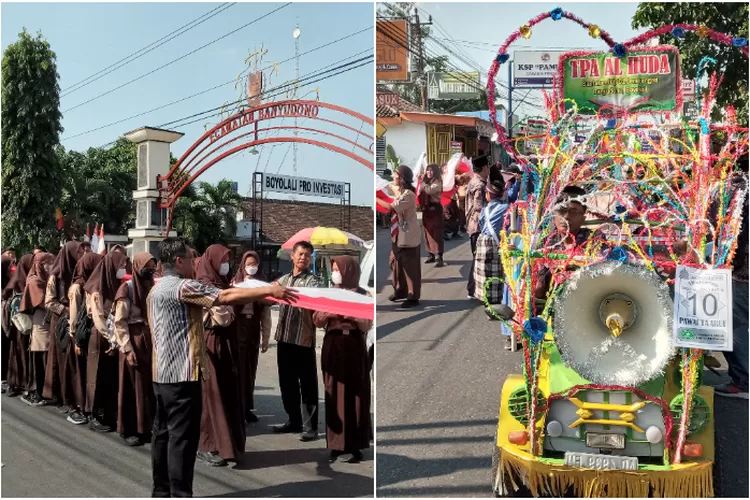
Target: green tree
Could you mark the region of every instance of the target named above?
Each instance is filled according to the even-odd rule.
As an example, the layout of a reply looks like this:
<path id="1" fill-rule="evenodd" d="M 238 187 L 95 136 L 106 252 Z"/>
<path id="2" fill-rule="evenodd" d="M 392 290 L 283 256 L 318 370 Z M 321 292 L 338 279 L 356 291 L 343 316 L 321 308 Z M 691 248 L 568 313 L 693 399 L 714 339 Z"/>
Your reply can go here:
<path id="1" fill-rule="evenodd" d="M 729 105 L 734 106 L 737 112 L 739 123 L 748 124 L 748 60 L 737 48 L 719 44 L 709 39 L 701 38 L 693 32 L 687 32 L 683 39 L 673 37 L 670 32 L 661 36 L 660 43 L 676 45 L 680 51 L 681 71 L 685 78 L 695 78 L 700 60 L 707 56 L 717 60 L 717 66 L 708 66 L 706 70 L 723 76 L 723 82 L 717 96 L 717 107 L 714 112 L 714 119 L 720 120 L 722 109 Z M 696 2 L 660 3 L 645 2 L 640 3 L 632 21 L 632 28 L 655 28 L 668 24 L 690 23 L 704 25 L 719 32 L 726 33 L 734 37 L 748 37 L 748 3 L 700 3 Z"/>
<path id="2" fill-rule="evenodd" d="M 242 197 L 233 189 L 231 181 L 223 179 L 215 185 L 201 181 L 196 189 L 195 184 L 189 186 L 176 202 L 173 218 L 173 228 L 193 247 L 202 253 L 209 246 L 216 243 L 225 244 L 235 236 L 237 230 L 236 213 L 241 207 Z"/>
<path id="3" fill-rule="evenodd" d="M 13 246 L 23 253 L 38 244 L 55 249 L 59 241 L 56 225 L 55 212 L 59 205 L 61 194 L 59 187 L 63 182 L 63 175 L 55 151 L 62 131 L 56 56 L 40 32 L 34 38 L 24 29 L 17 41 L 6 48 L 2 61 L 2 108 L 1 115 L 2 131 L 1 135 L 2 149 L 2 247 Z"/>

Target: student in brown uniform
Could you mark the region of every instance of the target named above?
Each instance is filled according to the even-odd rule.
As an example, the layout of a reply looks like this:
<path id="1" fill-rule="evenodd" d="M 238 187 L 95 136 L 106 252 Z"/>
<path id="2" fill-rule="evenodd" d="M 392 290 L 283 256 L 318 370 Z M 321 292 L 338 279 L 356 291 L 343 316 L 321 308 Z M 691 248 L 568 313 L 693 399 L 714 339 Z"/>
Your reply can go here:
<path id="1" fill-rule="evenodd" d="M 117 351 L 110 341 L 107 324 L 107 319 L 113 309 L 115 297 L 124 276 L 131 271 L 130 258 L 119 252 L 113 252 L 106 255 L 97 266 L 84 286 L 86 294 L 86 307 L 93 321 L 93 326 L 88 344 L 86 387 L 86 412 L 91 414 L 90 421 L 91 429 L 98 432 L 110 432 L 117 419 L 118 361 Z"/>
<path id="2" fill-rule="evenodd" d="M 441 201 L 443 185 L 441 170 L 437 164 L 430 164 L 426 168 L 420 183 L 418 195 L 419 203 L 422 209 L 422 223 L 425 240 L 425 248 L 429 256 L 424 264 L 436 263 L 436 267 L 443 267 L 444 237 L 444 213 Z"/>
<path id="3" fill-rule="evenodd" d="M 133 276 L 128 282 L 121 284 L 115 297 L 114 315 L 116 340 L 119 347 L 119 382 L 117 431 L 128 446 L 137 446 L 149 441 L 155 409 L 155 398 L 152 385 L 151 367 L 152 351 L 152 339 L 147 323 L 147 296 L 154 284 L 154 275 L 156 268 L 156 261 L 149 252 L 140 252 L 133 257 Z"/>
<path id="4" fill-rule="evenodd" d="M 28 395 L 21 397 L 25 403 L 33 407 L 45 405 L 54 402 L 43 397 L 46 358 L 49 345 L 50 327 L 45 306 L 45 297 L 47 282 L 55 260 L 51 253 L 39 252 L 34 258 L 19 307 L 19 312 L 27 314 L 31 317 L 32 325 L 29 347 L 29 359 L 27 387 Z"/>
<path id="5" fill-rule="evenodd" d="M 334 461 L 342 454 L 353 454 L 347 462 L 356 463 L 362 460 L 362 449 L 368 448 L 372 433 L 370 414 L 370 402 L 371 396 L 369 366 L 366 345 L 366 333 L 372 326 L 372 321 L 319 312 L 315 312 L 313 316 L 316 327 L 326 329 L 321 356 L 321 366 L 325 391 L 325 405 L 327 446 L 331 451 L 330 461 Z M 333 259 L 331 279 L 336 288 L 341 288 L 364 294 L 368 293 L 359 287 L 360 266 L 352 256 L 340 256 Z"/>
<path id="6" fill-rule="evenodd" d="M 26 254 L 17 262 L 16 269 L 2 293 L 2 299 L 3 303 L 2 312 L 3 329 L 9 338 L 9 353 L 7 382 L 8 386 L 7 395 L 11 397 L 17 396 L 26 390 L 28 374 L 28 350 L 30 337 L 21 333 L 13 324 L 10 319 L 11 315 L 10 305 L 14 296 L 23 294 L 28 274 L 30 272 L 34 255 Z"/>
<path id="7" fill-rule="evenodd" d="M 67 421 L 75 425 L 82 425 L 88 423 L 89 419 L 84 412 L 86 406 L 87 386 L 86 380 L 87 368 L 88 342 L 78 337 L 79 320 L 90 321 L 85 301 L 85 295 L 84 286 L 98 265 L 104 260 L 104 256 L 87 251 L 80 259 L 76 265 L 72 283 L 68 292 L 69 316 L 69 335 L 74 357 L 71 361 L 70 370 L 73 374 L 72 378 L 75 401 L 75 411 L 69 413 Z"/>
<path id="8" fill-rule="evenodd" d="M 47 309 L 50 313 L 50 338 L 47 358 L 43 396 L 48 399 L 58 399 L 61 403 L 60 410 L 66 414 L 75 406 L 71 376 L 68 372 L 68 360 L 70 355 L 76 356 L 68 341 L 68 330 L 63 331 L 65 337 L 57 339 L 58 324 L 68 318 L 68 291 L 73 279 L 75 267 L 84 250 L 83 245 L 77 241 L 70 241 L 62 248 L 57 257 L 47 284 L 45 303 Z"/>
<path id="9" fill-rule="evenodd" d="M 2 394 L 6 393 L 8 387 L 6 379 L 7 379 L 10 342 L 8 334 L 6 334 L 5 323 L 2 323 L 2 334 L 0 338 L 2 342 Z M 14 258 L 6 249 L 1 256 L 2 267 L 0 274 L 1 283 L 0 290 L 4 290 L 10 280 L 11 274 L 11 268 L 13 264 Z"/>
<path id="10" fill-rule="evenodd" d="M 254 390 L 260 352 L 267 352 L 269 344 L 272 324 L 269 303 L 258 301 L 235 309 L 236 316 L 238 349 L 237 353 L 238 373 L 243 404 L 245 421 L 249 423 L 257 422 L 258 418 L 253 411 L 255 407 L 254 402 Z M 260 258 L 255 251 L 247 251 L 242 257 L 238 271 L 232 281 L 233 286 L 239 284 L 248 279 L 266 280 L 265 276 L 259 268 Z"/>
<path id="11" fill-rule="evenodd" d="M 199 449 L 197 458 L 210 466 L 225 466 L 228 461 L 239 461 L 244 453 L 246 436 L 236 363 L 237 347 L 237 334 L 234 319 L 234 307 L 226 305 L 212 306 L 204 312 L 205 337 L 208 361 L 209 376 L 203 385 L 203 411 L 201 417 Z M 221 289 L 229 289 L 229 263 L 232 251 L 221 245 L 211 245 L 206 250 L 199 264 L 196 279 L 205 285 Z"/>

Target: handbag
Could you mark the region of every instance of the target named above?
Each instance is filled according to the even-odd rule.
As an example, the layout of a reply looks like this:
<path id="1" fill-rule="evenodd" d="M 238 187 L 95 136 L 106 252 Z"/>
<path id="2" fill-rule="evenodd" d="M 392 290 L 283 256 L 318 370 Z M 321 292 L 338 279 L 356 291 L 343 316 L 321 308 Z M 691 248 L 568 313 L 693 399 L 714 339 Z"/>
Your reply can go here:
<path id="1" fill-rule="evenodd" d="M 57 346 L 60 351 L 64 351 L 68 347 L 70 338 L 69 331 L 69 322 L 68 313 L 60 315 L 56 324 L 55 331 L 54 333 L 56 338 Z"/>
<path id="2" fill-rule="evenodd" d="M 82 306 L 79 310 L 76 324 L 75 341 L 77 346 L 84 352 L 86 352 L 93 325 L 93 320 L 88 316 L 85 305 L 83 303 Z"/>
<path id="3" fill-rule="evenodd" d="M 19 312 L 20 305 L 22 297 L 21 294 L 15 294 L 12 298 L 10 304 L 11 323 L 24 335 L 30 335 L 32 328 L 32 317 L 28 314 Z"/>

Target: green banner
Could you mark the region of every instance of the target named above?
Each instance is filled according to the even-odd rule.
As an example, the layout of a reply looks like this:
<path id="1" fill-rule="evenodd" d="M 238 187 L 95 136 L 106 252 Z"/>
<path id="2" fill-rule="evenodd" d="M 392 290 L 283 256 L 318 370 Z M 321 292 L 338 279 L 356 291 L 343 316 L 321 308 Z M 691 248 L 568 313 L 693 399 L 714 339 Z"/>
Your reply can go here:
<path id="1" fill-rule="evenodd" d="M 573 53 L 564 54 L 560 59 L 563 71 L 563 96 L 575 102 L 580 113 L 589 114 L 594 113 L 603 106 L 625 108 L 630 112 L 668 112 L 677 110 L 679 54 L 676 47 L 664 46 L 630 52 L 620 59 L 611 53 L 591 53 L 587 54 Z M 566 109 L 574 105 L 570 102 L 566 102 Z"/>

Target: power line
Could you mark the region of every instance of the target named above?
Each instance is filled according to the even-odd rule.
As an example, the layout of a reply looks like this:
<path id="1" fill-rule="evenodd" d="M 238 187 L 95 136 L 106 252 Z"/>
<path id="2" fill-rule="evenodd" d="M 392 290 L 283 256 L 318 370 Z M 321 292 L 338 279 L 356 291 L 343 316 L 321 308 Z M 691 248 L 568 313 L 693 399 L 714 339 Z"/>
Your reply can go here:
<path id="1" fill-rule="evenodd" d="M 158 67 L 121 85 L 107 91 L 97 96 L 72 107 L 62 113 L 74 110 L 118 90 L 171 65 L 209 46 L 247 27 L 291 5 L 291 1 L 259 17 L 232 31 L 227 33 L 188 53 Z"/>
<path id="2" fill-rule="evenodd" d="M 122 123 L 131 119 L 143 116 L 204 94 L 222 87 L 237 81 L 233 79 L 185 97 L 143 112 L 124 118 L 115 121 L 62 139 L 63 140 L 68 140 L 92 133 Z M 370 27 L 351 33 L 345 36 L 314 48 L 300 54 L 300 56 L 306 55 L 317 51 L 372 29 L 371 25 Z M 355 57 L 368 51 L 372 51 L 371 47 L 358 53 L 343 59 L 337 62 L 342 62 L 348 59 Z M 294 59 L 294 56 L 275 64 L 279 66 Z M 274 64 L 262 69 L 261 72 L 274 67 Z M 324 69 L 336 63 L 332 64 L 319 69 Z"/>
<path id="3" fill-rule="evenodd" d="M 80 89 L 121 68 L 185 33 L 196 27 L 215 16 L 237 4 L 233 3 L 224 3 L 175 30 L 156 41 L 123 58 L 107 67 L 70 86 L 62 91 L 61 97 L 64 97 Z"/>
<path id="4" fill-rule="evenodd" d="M 314 84 L 342 74 L 347 72 L 373 63 L 372 56 L 367 56 L 326 71 L 320 72 L 301 78 L 300 82 L 313 78 L 320 77 L 300 85 L 300 88 Z M 212 117 L 221 115 L 221 111 L 228 105 L 241 104 L 245 99 L 240 99 L 218 107 L 213 108 L 162 124 L 158 125 L 157 128 L 161 128 L 169 126 L 173 128 L 180 128 Z M 288 87 L 294 85 L 294 81 L 271 89 L 272 94 L 264 93 L 264 97 L 269 99 L 283 94 Z M 117 139 L 99 147 L 104 148 L 116 143 Z M 342 70 L 335 73 L 324 76 L 320 76 L 338 70 Z M 180 123 L 181 122 L 192 119 L 191 121 Z"/>

